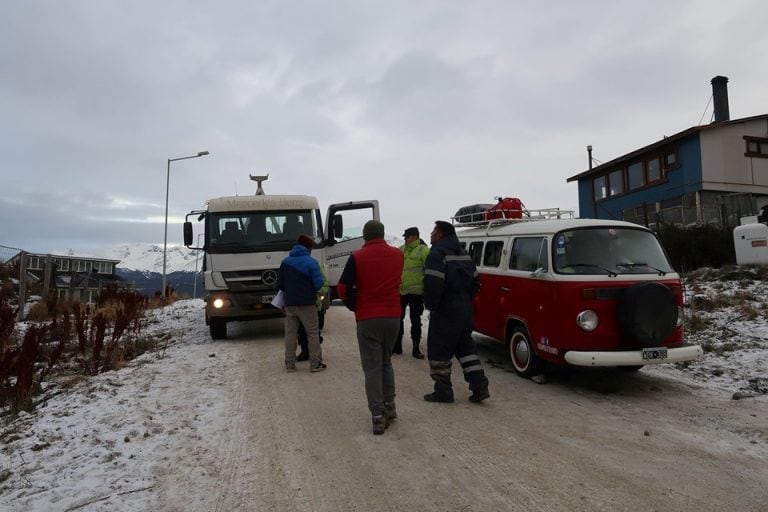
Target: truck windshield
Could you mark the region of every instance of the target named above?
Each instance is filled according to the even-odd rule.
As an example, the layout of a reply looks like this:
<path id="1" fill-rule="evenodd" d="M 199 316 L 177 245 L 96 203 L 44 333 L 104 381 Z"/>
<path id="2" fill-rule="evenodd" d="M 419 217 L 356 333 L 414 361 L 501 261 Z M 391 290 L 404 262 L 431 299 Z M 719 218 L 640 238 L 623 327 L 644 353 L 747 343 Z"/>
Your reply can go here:
<path id="1" fill-rule="evenodd" d="M 602 274 L 606 275 L 623 274 L 664 274 L 674 272 L 657 238 L 650 232 L 640 229 L 620 227 L 592 227 L 564 231 L 556 234 L 553 240 L 554 264 L 555 272 L 567 274 Z"/>
<path id="2" fill-rule="evenodd" d="M 296 242 L 300 235 L 306 235 L 318 242 L 323 238 L 319 210 L 287 210 L 285 211 L 248 212 L 209 212 L 207 216 L 206 233 L 206 250 L 211 253 L 260 252 L 289 250 Z"/>

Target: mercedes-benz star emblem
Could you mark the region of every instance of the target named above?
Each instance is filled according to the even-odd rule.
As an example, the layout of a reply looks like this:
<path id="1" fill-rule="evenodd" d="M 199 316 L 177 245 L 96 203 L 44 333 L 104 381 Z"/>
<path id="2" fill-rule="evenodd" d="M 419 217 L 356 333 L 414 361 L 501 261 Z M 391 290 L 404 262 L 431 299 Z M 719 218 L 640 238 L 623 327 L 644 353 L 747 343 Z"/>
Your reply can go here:
<path id="1" fill-rule="evenodd" d="M 276 283 L 277 279 L 277 273 L 273 270 L 267 270 L 262 273 L 261 278 L 264 285 L 272 286 Z"/>

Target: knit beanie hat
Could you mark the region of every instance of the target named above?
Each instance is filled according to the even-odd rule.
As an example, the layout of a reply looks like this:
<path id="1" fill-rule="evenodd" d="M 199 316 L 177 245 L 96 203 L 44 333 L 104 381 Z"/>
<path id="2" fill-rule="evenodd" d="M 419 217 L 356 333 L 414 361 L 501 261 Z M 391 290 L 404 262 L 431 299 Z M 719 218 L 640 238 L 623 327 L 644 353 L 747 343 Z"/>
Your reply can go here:
<path id="1" fill-rule="evenodd" d="M 408 227 L 404 232 L 403 237 L 414 236 L 419 237 L 420 235 L 418 227 Z"/>
<path id="2" fill-rule="evenodd" d="M 363 237 L 365 241 L 368 241 L 377 238 L 383 238 L 385 233 L 384 225 L 380 221 L 374 220 L 370 220 L 366 222 L 363 228 Z"/>
<path id="3" fill-rule="evenodd" d="M 305 247 L 310 250 L 315 247 L 315 243 L 313 239 L 305 235 L 300 235 L 298 238 L 298 244 L 302 245 Z"/>

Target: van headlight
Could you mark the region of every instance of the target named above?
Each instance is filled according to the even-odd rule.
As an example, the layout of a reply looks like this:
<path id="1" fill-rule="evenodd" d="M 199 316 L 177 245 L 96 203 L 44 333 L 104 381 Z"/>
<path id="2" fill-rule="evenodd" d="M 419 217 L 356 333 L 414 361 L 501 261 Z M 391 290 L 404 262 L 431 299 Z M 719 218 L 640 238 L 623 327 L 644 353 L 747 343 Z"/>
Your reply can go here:
<path id="1" fill-rule="evenodd" d="M 585 310 L 578 314 L 576 320 L 577 324 L 580 328 L 586 332 L 590 332 L 594 331 L 597 327 L 599 323 L 598 316 L 596 312 L 592 310 Z"/>

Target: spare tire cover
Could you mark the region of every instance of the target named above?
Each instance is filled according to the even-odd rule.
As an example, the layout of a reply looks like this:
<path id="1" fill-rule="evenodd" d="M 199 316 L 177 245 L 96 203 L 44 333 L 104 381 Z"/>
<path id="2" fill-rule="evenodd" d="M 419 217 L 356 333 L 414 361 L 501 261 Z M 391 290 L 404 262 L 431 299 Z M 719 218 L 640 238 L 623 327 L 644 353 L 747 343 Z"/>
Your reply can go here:
<path id="1" fill-rule="evenodd" d="M 620 331 L 626 340 L 636 343 L 644 347 L 658 346 L 671 335 L 675 328 L 678 315 L 677 304 L 671 290 L 662 284 L 654 282 L 637 283 L 623 291 L 619 297 L 617 307 L 617 320 Z"/>

